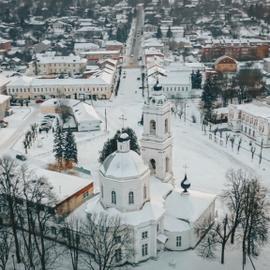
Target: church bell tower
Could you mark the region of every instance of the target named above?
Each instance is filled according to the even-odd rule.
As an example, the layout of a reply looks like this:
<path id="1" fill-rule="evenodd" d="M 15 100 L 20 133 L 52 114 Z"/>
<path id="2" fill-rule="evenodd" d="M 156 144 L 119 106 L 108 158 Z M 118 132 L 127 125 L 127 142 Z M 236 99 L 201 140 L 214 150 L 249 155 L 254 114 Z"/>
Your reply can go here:
<path id="1" fill-rule="evenodd" d="M 141 142 L 141 153 L 145 163 L 149 165 L 152 175 L 154 175 L 159 179 L 164 182 L 168 182 L 173 179 L 172 164 L 172 144 L 171 121 L 171 106 L 165 95 L 162 94 L 162 86 L 157 82 L 154 87 L 153 95 L 149 100 L 145 102 L 143 109 L 143 118 L 144 128 L 142 137 Z"/>

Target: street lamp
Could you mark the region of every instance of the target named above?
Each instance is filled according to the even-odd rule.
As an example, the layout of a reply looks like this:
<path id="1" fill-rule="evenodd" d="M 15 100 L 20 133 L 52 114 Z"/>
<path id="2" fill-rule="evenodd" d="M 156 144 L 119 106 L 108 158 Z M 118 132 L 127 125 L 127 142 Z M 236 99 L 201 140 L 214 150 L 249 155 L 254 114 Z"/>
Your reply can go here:
<path id="1" fill-rule="evenodd" d="M 16 270 L 15 265 L 14 254 L 12 254 L 12 258 L 13 266 L 13 270 Z"/>

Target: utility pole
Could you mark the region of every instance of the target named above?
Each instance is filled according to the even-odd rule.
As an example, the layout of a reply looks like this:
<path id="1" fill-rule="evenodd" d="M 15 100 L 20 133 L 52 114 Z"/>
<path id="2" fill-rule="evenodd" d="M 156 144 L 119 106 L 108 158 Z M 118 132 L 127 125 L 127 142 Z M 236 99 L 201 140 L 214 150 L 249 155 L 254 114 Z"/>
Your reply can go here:
<path id="1" fill-rule="evenodd" d="M 107 132 L 108 131 L 107 120 L 107 116 L 106 107 L 105 110 L 105 131 Z"/>

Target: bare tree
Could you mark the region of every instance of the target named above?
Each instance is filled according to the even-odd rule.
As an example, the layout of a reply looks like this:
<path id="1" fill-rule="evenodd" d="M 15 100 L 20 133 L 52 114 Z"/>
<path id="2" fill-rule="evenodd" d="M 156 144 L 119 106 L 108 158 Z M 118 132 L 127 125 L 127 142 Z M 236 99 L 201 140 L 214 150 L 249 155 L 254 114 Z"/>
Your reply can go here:
<path id="1" fill-rule="evenodd" d="M 198 248 L 199 255 L 205 258 L 211 258 L 215 257 L 215 253 L 217 246 L 221 246 L 221 264 L 224 264 L 225 260 L 225 251 L 226 245 L 229 239 L 232 232 L 232 227 L 229 219 L 227 213 L 220 221 L 216 220 L 214 223 L 210 220 L 205 220 L 201 224 L 197 225 L 196 230 L 198 236 L 202 238 Z"/>
<path id="2" fill-rule="evenodd" d="M 226 176 L 226 188 L 222 195 L 223 198 L 230 212 L 230 216 L 232 229 L 231 238 L 231 244 L 235 243 L 234 242 L 235 234 L 236 230 L 239 225 L 240 224 L 243 213 L 244 203 L 244 191 L 248 180 L 248 176 L 244 171 L 240 169 L 236 171 L 232 169 L 231 169 L 227 171 Z"/>
<path id="3" fill-rule="evenodd" d="M 246 264 L 246 259 L 247 255 L 253 265 L 251 257 L 256 257 L 259 255 L 260 247 L 266 243 L 268 239 L 267 235 L 268 235 L 269 222 L 270 218 L 269 214 L 270 206 L 267 189 L 262 185 L 256 176 L 250 176 L 248 184 L 246 186 L 244 194 L 244 206 L 243 210 L 244 216 L 241 221 L 242 229 L 242 269 L 244 269 Z"/>
<path id="4" fill-rule="evenodd" d="M 7 268 L 7 263 L 9 259 L 12 243 L 12 236 L 8 228 L 6 227 L 1 227 L 0 230 L 0 269 L 2 270 L 6 270 Z"/>
<path id="5" fill-rule="evenodd" d="M 56 235 L 52 236 L 51 231 L 51 224 L 56 222 L 54 209 L 55 199 L 52 189 L 45 177 L 38 177 L 35 173 L 23 165 L 18 172 L 22 186 L 22 191 L 20 195 L 23 202 L 23 207 L 16 207 L 18 222 L 21 233 L 20 233 L 22 241 L 21 252 L 24 256 L 22 261 L 26 269 L 41 269 L 43 270 L 52 269 L 58 255 L 56 248 L 56 239 L 50 239 L 57 236 Z"/>
<path id="6" fill-rule="evenodd" d="M 89 216 L 87 221 L 83 227 L 83 237 L 84 243 L 83 245 L 88 254 L 84 260 L 86 264 L 90 269 L 95 270 L 93 269 L 106 270 L 111 269 L 117 265 L 125 262 L 130 255 L 132 254 L 133 250 L 131 246 L 133 241 L 131 239 L 132 234 L 130 230 L 127 225 L 122 224 L 120 217 L 110 217 L 105 214 L 94 214 Z"/>
<path id="7" fill-rule="evenodd" d="M 16 211 L 16 205 L 18 201 L 20 190 L 20 178 L 18 172 L 18 166 L 15 161 L 8 157 L 0 158 L 0 193 L 7 207 L 6 206 L 8 221 L 11 227 L 15 245 L 16 258 L 18 263 L 21 261 L 20 250 L 20 246 L 18 236 L 18 231 Z"/>
<path id="8" fill-rule="evenodd" d="M 77 270 L 79 269 L 78 267 L 80 255 L 81 243 L 81 236 L 80 232 L 81 230 L 80 221 L 77 219 L 71 219 L 65 224 L 65 228 L 67 235 L 67 248 L 71 259 L 72 267 L 73 270 Z"/>
<path id="9" fill-rule="evenodd" d="M 247 257 L 248 257 L 254 269 L 255 268 L 252 258 L 258 256 L 260 249 L 268 240 L 268 232 L 270 217 L 270 203 L 268 197 L 268 191 L 260 182 L 257 177 L 241 170 L 236 171 L 232 170 L 229 170 L 226 175 L 227 181 L 227 189 L 223 192 L 222 197 L 227 208 L 227 214 L 220 221 L 216 220 L 213 224 L 209 222 L 205 222 L 199 225 L 196 229 L 199 235 L 205 237 L 201 242 L 198 249 L 200 255 L 207 258 L 215 256 L 215 249 L 217 245 L 221 245 L 221 263 L 224 263 L 225 246 L 230 238 L 232 245 L 235 241 L 235 235 L 237 234 L 237 238 L 242 247 L 242 269 L 245 268 Z"/>
<path id="10" fill-rule="evenodd" d="M 58 254 L 57 252 L 55 239 L 49 240 L 51 233 L 50 224 L 55 221 L 55 213 L 53 208 L 55 204 L 55 198 L 52 192 L 49 184 L 45 177 L 34 177 L 31 179 L 27 179 L 29 185 L 26 186 L 26 190 L 24 194 L 31 194 L 31 198 L 26 197 L 28 206 L 28 213 L 29 232 L 33 236 L 34 247 L 36 251 L 40 268 L 43 270 L 51 269 L 57 258 Z"/>

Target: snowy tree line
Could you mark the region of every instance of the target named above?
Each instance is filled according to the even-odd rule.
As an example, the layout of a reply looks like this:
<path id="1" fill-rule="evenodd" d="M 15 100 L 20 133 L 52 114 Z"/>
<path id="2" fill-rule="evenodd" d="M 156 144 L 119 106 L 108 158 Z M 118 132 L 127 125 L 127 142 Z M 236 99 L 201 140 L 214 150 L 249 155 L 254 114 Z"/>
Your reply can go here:
<path id="1" fill-rule="evenodd" d="M 204 118 L 208 121 L 214 120 L 213 108 L 214 109 L 221 106 L 226 107 L 230 103 L 231 103 L 235 100 L 240 104 L 246 102 L 250 102 L 254 98 L 261 95 L 265 90 L 264 84 L 262 80 L 262 74 L 260 70 L 251 67 L 247 67 L 240 70 L 234 77 L 230 78 L 220 73 L 214 75 L 210 75 L 206 80 L 203 87 L 203 91 L 201 99 L 202 103 L 202 109 L 204 114 Z"/>

